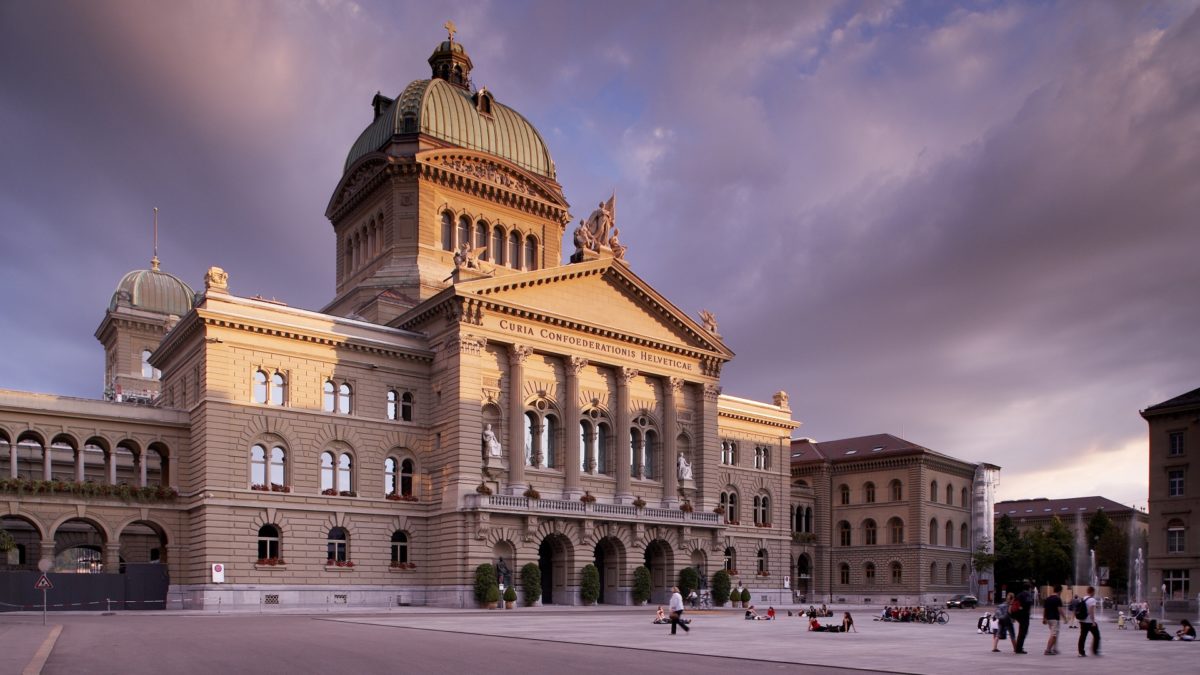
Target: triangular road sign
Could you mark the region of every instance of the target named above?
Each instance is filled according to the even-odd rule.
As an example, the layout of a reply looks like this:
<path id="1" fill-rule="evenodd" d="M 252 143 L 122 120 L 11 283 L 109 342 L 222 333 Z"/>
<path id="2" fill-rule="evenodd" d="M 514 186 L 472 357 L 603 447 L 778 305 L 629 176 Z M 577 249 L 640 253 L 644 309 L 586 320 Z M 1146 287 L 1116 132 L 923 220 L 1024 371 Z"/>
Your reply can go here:
<path id="1" fill-rule="evenodd" d="M 46 590 L 53 589 L 53 585 L 45 574 L 42 574 L 39 579 L 34 586 L 35 590 Z"/>

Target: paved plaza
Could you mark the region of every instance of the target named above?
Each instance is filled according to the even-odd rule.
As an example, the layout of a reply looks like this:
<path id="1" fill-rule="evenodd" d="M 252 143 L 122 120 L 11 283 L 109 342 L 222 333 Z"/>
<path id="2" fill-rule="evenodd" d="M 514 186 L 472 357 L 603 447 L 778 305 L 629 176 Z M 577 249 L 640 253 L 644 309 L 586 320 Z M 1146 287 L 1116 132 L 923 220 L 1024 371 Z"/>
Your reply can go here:
<path id="1" fill-rule="evenodd" d="M 651 624 L 653 609 L 544 607 L 495 612 L 407 608 L 371 614 L 353 613 L 205 614 L 176 612 L 99 614 L 67 613 L 50 615 L 50 626 L 42 627 L 40 614 L 0 614 L 0 674 L 40 671 L 27 669 L 55 625 L 64 626 L 40 672 L 49 675 L 70 673 L 247 672 L 315 672 L 332 668 L 347 672 L 385 672 L 402 664 L 404 673 L 462 673 L 486 662 L 488 673 L 535 673 L 561 669 L 566 659 L 575 673 L 652 672 L 681 669 L 691 673 L 743 672 L 761 669 L 789 673 L 853 670 L 908 673 L 1021 672 L 1050 667 L 1079 673 L 1176 672 L 1190 669 L 1200 654 L 1200 643 L 1148 642 L 1141 631 L 1119 631 L 1111 619 L 1102 625 L 1102 657 L 1081 659 L 1074 654 L 1078 630 L 1064 630 L 1061 656 L 1043 656 L 1046 631 L 1035 615 L 1026 655 L 990 651 L 990 638 L 974 631 L 975 610 L 954 610 L 947 626 L 873 622 L 866 608 L 854 609 L 858 633 L 831 634 L 807 632 L 805 621 L 785 613 L 775 622 L 745 622 L 739 610 L 691 611 L 692 632 L 671 637 L 668 626 Z"/>

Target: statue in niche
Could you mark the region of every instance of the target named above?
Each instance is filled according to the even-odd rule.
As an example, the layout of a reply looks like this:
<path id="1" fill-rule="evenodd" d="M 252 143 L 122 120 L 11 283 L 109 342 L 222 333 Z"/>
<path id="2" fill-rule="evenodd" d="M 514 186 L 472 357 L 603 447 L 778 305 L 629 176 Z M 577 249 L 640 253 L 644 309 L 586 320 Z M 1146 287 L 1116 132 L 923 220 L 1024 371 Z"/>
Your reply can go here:
<path id="1" fill-rule="evenodd" d="M 482 435 L 482 439 L 485 452 L 485 457 L 502 457 L 502 446 L 492 428 L 490 423 L 486 424 Z"/>
<path id="2" fill-rule="evenodd" d="M 680 451 L 677 460 L 678 479 L 682 481 L 687 480 L 693 480 L 693 475 L 692 466 L 682 451 Z"/>
<path id="3" fill-rule="evenodd" d="M 498 583 L 506 587 L 511 587 L 513 583 L 512 572 L 505 562 L 503 557 L 499 557 L 496 565 L 497 571 Z"/>

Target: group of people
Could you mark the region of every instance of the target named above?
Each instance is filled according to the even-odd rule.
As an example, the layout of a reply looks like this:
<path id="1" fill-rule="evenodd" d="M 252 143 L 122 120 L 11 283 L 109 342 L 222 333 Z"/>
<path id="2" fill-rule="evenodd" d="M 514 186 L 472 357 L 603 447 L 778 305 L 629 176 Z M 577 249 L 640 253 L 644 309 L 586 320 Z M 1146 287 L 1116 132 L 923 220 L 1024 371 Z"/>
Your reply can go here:
<path id="1" fill-rule="evenodd" d="M 810 616 L 808 630 L 814 632 L 838 632 L 842 633 L 849 632 L 857 632 L 850 612 L 844 612 L 841 624 L 826 624 L 822 625 L 815 616 Z"/>
<path id="2" fill-rule="evenodd" d="M 767 612 L 763 615 L 759 615 L 753 605 L 750 605 L 746 611 L 744 617 L 747 620 L 774 620 L 776 616 L 776 613 L 773 606 L 769 606 Z"/>
<path id="3" fill-rule="evenodd" d="M 911 622 L 923 622 L 927 619 L 926 615 L 929 610 L 924 606 L 915 607 L 885 606 L 881 612 L 877 620 L 886 621 Z"/>
<path id="4" fill-rule="evenodd" d="M 805 614 L 810 617 L 833 617 L 833 612 L 824 603 L 818 608 L 812 604 L 810 606 Z"/>

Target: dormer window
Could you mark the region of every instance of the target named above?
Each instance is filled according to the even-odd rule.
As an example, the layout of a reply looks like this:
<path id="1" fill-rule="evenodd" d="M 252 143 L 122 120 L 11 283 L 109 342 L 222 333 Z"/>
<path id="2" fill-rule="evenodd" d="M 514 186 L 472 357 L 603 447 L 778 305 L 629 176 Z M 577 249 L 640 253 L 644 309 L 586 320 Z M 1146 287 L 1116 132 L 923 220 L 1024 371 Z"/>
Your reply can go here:
<path id="1" fill-rule="evenodd" d="M 493 99 L 491 94 L 485 88 L 480 90 L 474 95 L 478 113 L 491 117 L 492 113 L 492 107 Z"/>

